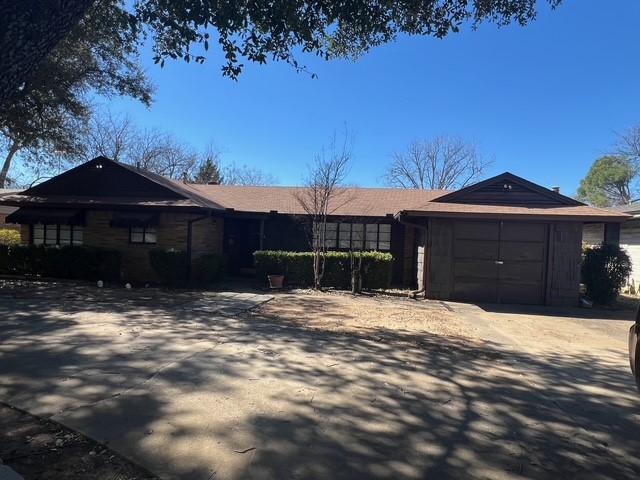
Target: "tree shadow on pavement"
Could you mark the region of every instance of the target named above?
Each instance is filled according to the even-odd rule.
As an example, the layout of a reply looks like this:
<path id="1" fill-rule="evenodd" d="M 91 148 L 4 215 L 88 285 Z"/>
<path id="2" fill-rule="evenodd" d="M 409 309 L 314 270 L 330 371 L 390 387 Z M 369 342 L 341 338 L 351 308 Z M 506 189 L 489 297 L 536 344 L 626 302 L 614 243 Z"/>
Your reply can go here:
<path id="1" fill-rule="evenodd" d="M 92 436 L 167 478 L 299 479 L 446 478 L 637 478 L 640 473 L 640 399 L 623 361 L 625 352 L 595 352 L 591 356 L 563 352 L 529 355 L 486 342 L 403 331 L 337 332 L 311 328 L 254 314 L 239 318 L 205 315 L 168 302 L 66 302 L 50 299 L 0 299 L 0 399 L 36 413 L 53 417 Z"/>

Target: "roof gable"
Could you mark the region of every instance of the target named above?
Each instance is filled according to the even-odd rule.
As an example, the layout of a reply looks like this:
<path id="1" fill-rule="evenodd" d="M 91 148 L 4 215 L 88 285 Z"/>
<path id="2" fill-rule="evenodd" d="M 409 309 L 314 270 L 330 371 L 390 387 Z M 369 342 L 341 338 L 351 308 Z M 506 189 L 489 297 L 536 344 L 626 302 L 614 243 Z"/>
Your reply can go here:
<path id="1" fill-rule="evenodd" d="M 24 191 L 23 195 L 33 195 L 44 196 L 59 195 L 85 197 L 140 197 L 178 199 L 187 198 L 184 194 L 179 193 L 174 189 L 148 178 L 144 175 L 119 163 L 104 157 L 97 157 L 85 163 Z"/>
<path id="2" fill-rule="evenodd" d="M 434 202 L 486 205 L 541 207 L 576 206 L 585 204 L 524 179 L 508 172 L 499 175 L 435 199 Z"/>

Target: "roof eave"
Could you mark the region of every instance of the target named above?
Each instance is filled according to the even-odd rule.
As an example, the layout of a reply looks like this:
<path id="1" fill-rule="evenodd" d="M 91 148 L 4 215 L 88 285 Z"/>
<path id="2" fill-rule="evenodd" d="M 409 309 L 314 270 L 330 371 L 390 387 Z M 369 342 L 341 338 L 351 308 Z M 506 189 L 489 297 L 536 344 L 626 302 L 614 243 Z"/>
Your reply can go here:
<path id="1" fill-rule="evenodd" d="M 450 218 L 487 219 L 503 219 L 528 220 L 567 221 L 591 222 L 596 223 L 622 223 L 633 217 L 626 215 L 565 215 L 537 213 L 507 213 L 503 212 L 499 213 L 489 212 L 448 212 L 426 211 L 414 211 L 404 210 L 396 214 L 394 218 L 399 219 L 405 217 L 427 217 Z"/>

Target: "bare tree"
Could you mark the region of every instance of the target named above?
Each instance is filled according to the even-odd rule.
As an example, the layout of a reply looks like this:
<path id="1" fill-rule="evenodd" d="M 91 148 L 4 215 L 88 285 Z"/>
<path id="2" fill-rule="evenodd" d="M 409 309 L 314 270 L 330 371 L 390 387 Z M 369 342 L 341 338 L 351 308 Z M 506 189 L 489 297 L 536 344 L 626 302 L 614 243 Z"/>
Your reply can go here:
<path id="1" fill-rule="evenodd" d="M 85 151 L 82 153 L 90 158 L 97 156 L 104 156 L 118 162 L 125 161 L 133 144 L 136 143 L 134 128 L 131 118 L 128 116 L 115 116 L 110 112 L 94 116 L 90 121 L 86 129 L 84 137 Z"/>
<path id="2" fill-rule="evenodd" d="M 126 116 L 115 116 L 109 113 L 93 118 L 85 135 L 85 145 L 83 155 L 83 161 L 99 155 L 103 155 L 116 161 L 136 166 L 175 179 L 191 177 L 199 162 L 198 153 L 191 147 L 181 142 L 171 135 L 156 129 L 140 129 L 134 125 L 130 118 Z"/>
<path id="3" fill-rule="evenodd" d="M 614 147 L 614 153 L 617 155 L 623 156 L 628 158 L 638 166 L 640 166 L 640 125 L 637 125 L 630 128 L 623 133 L 618 135 L 617 141 Z"/>
<path id="4" fill-rule="evenodd" d="M 223 183 L 230 185 L 245 185 L 250 186 L 271 185 L 277 183 L 277 179 L 272 175 L 257 168 L 244 165 L 239 165 L 235 163 L 232 163 L 222 167 L 222 171 Z"/>
<path id="5" fill-rule="evenodd" d="M 456 137 L 439 136 L 432 139 L 412 142 L 405 151 L 394 153 L 392 157 L 392 161 L 385 174 L 386 181 L 393 186 L 403 188 L 428 189 L 451 189 L 463 187 L 479 179 L 492 163 L 481 156 L 474 145 Z"/>
<path id="6" fill-rule="evenodd" d="M 336 134 L 332 137 L 328 148 L 323 148 L 320 153 L 316 155 L 310 169 L 309 175 L 303 187 L 294 193 L 296 199 L 308 217 L 310 228 L 310 241 L 313 253 L 314 289 L 321 289 L 326 260 L 327 245 L 326 238 L 326 227 L 328 217 L 348 201 L 347 191 L 343 186 L 348 170 L 348 165 L 352 155 L 352 142 L 346 131 L 343 141 L 339 143 Z"/>

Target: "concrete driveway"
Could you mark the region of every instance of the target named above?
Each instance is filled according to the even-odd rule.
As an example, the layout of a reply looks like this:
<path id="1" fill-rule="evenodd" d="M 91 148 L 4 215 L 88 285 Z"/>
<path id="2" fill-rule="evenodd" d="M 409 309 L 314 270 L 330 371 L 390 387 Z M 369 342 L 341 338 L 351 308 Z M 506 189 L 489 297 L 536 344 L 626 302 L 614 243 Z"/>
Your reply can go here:
<path id="1" fill-rule="evenodd" d="M 576 317 L 585 311 L 517 310 L 446 303 L 430 306 L 470 327 L 468 337 L 388 330 L 349 333 L 307 328 L 296 323 L 242 313 L 270 297 L 238 294 L 200 295 L 66 289 L 62 287 L 37 291 L 11 291 L 0 295 L 0 400 L 56 420 L 101 441 L 165 478 L 196 479 L 583 478 L 637 478 L 640 473 L 640 402 L 625 360 L 627 320 L 605 318 L 595 311 L 587 321 Z M 328 300 L 320 296 L 303 298 L 309 308 L 329 310 Z"/>

